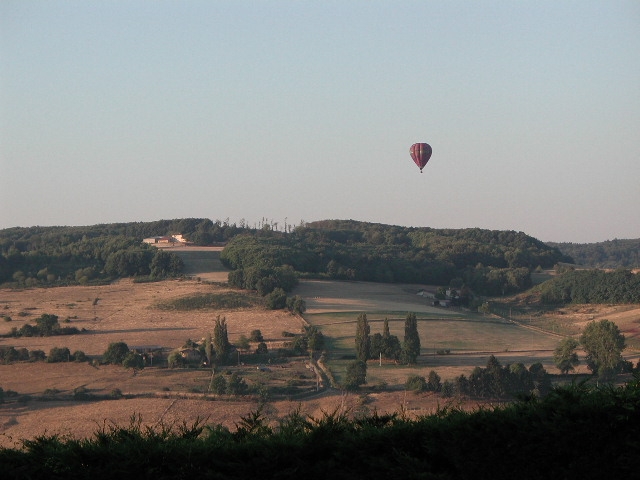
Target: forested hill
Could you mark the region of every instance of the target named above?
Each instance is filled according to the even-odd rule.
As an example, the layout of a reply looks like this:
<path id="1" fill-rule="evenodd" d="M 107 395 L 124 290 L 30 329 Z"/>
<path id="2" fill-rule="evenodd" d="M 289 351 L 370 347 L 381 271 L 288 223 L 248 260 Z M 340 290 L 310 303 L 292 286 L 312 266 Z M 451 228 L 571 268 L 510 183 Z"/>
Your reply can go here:
<path id="1" fill-rule="evenodd" d="M 182 234 L 197 245 L 210 245 L 225 242 L 239 233 L 256 231 L 244 226 L 201 218 L 188 218 L 147 222 L 116 223 L 85 226 L 16 227 L 0 230 L 0 284 L 7 283 L 17 286 L 58 285 L 93 282 L 102 282 L 121 277 L 134 277 L 141 279 L 148 277 L 157 279 L 180 274 L 183 262 L 174 254 L 159 250 L 142 243 L 143 238 L 176 234 Z"/>
<path id="2" fill-rule="evenodd" d="M 262 222 L 258 228 L 206 219 L 191 218 L 151 222 L 119 223 L 79 227 L 46 227 L 12 228 L 0 230 L 0 282 L 15 282 L 26 285 L 82 282 L 128 276 L 161 276 L 178 274 L 179 262 L 168 254 L 142 244 L 142 238 L 180 233 L 196 245 L 228 244 L 220 258 L 231 268 L 237 270 L 290 266 L 301 276 L 386 282 L 427 283 L 460 288 L 466 286 L 481 294 L 494 295 L 519 291 L 531 285 L 530 271 L 538 267 L 549 268 L 560 262 L 573 262 L 558 250 L 521 232 L 468 229 L 441 229 L 404 227 L 346 220 L 325 220 L 277 230 L 277 224 Z"/>
<path id="3" fill-rule="evenodd" d="M 267 235 L 262 231 L 255 235 L 238 236 L 228 243 L 221 256 L 222 261 L 233 270 L 272 268 L 288 265 L 301 274 L 308 277 L 407 283 L 423 283 L 453 286 L 457 288 L 468 287 L 479 293 L 493 295 L 521 291 L 531 285 L 530 271 L 538 267 L 549 268 L 560 262 L 572 262 L 571 258 L 564 256 L 557 250 L 521 232 L 474 229 L 441 229 L 404 227 L 345 220 L 327 220 L 305 224 L 286 234 Z"/>
<path id="4" fill-rule="evenodd" d="M 576 263 L 581 266 L 599 268 L 640 268 L 640 239 L 615 239 L 609 241 L 594 243 L 583 244 L 573 243 L 565 243 L 545 242 L 550 246 L 558 249 L 564 254 L 573 258 Z"/>

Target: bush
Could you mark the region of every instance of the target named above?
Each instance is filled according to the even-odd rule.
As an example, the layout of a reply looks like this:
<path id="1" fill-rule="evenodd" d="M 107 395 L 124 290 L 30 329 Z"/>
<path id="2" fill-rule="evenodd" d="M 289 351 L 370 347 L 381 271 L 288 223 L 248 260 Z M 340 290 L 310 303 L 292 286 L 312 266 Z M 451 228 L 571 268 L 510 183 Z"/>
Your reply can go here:
<path id="1" fill-rule="evenodd" d="M 41 361 L 45 361 L 46 359 L 46 355 L 44 351 L 39 349 L 37 350 L 31 350 L 29 353 L 29 361 L 34 362 Z"/>
<path id="2" fill-rule="evenodd" d="M 250 335 L 249 340 L 253 342 L 263 342 L 264 339 L 260 330 L 258 329 L 252 331 Z"/>
<path id="3" fill-rule="evenodd" d="M 250 348 L 250 342 L 248 338 L 243 334 L 241 335 L 240 335 L 239 339 L 236 344 L 237 347 L 241 349 L 246 350 Z"/>
<path id="4" fill-rule="evenodd" d="M 74 362 L 86 362 L 89 360 L 85 353 L 80 350 L 78 350 L 74 352 L 72 357 Z"/>
<path id="5" fill-rule="evenodd" d="M 110 343 L 107 349 L 103 355 L 103 362 L 107 364 L 122 364 L 125 358 L 129 352 L 129 348 L 126 343 L 122 342 L 113 342 L 115 343 Z"/>
<path id="6" fill-rule="evenodd" d="M 242 395 L 248 391 L 248 387 L 246 383 L 243 378 L 234 372 L 231 375 L 229 380 L 227 384 L 227 390 L 226 388 L 228 394 L 237 395 Z"/>
<path id="7" fill-rule="evenodd" d="M 281 288 L 276 288 L 266 296 L 265 304 L 266 308 L 273 310 L 285 308 L 286 304 L 287 298 L 285 291 Z"/>
<path id="8" fill-rule="evenodd" d="M 73 396 L 74 400 L 81 400 L 83 401 L 91 399 L 91 395 L 89 394 L 89 390 L 85 387 L 84 386 L 80 386 L 80 387 L 75 388 L 73 392 Z"/>
<path id="9" fill-rule="evenodd" d="M 227 382 L 223 375 L 215 375 L 211 381 L 210 388 L 211 391 L 216 394 L 225 394 L 227 391 Z"/>
<path id="10" fill-rule="evenodd" d="M 268 349 L 266 343 L 262 342 L 261 341 L 258 345 L 255 353 L 260 355 L 264 355 L 268 354 Z"/>
<path id="11" fill-rule="evenodd" d="M 122 364 L 125 368 L 142 369 L 144 368 L 144 360 L 142 355 L 131 352 L 129 352 L 125 357 L 122 362 Z"/>
<path id="12" fill-rule="evenodd" d="M 50 350 L 49 355 L 46 360 L 48 363 L 69 362 L 71 356 L 70 351 L 67 347 L 55 347 Z"/>
<path id="13" fill-rule="evenodd" d="M 416 375 L 410 375 L 407 379 L 405 386 L 406 389 L 417 393 L 425 391 L 428 389 L 428 384 L 424 377 Z"/>

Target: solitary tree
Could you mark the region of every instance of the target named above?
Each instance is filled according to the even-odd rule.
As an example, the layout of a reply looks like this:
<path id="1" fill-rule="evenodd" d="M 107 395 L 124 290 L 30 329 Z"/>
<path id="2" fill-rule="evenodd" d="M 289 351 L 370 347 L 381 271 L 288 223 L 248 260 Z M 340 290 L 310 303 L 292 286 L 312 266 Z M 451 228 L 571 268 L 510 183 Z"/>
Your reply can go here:
<path id="1" fill-rule="evenodd" d="M 46 360 L 49 363 L 65 362 L 69 362 L 71 355 L 69 349 L 66 347 L 53 347 L 50 351 L 49 355 Z"/>
<path id="2" fill-rule="evenodd" d="M 207 360 L 207 364 L 212 367 L 213 363 L 213 347 L 211 334 L 208 331 L 205 338 L 204 347 L 204 352 Z"/>
<path id="3" fill-rule="evenodd" d="M 623 360 L 621 354 L 625 347 L 625 337 L 614 323 L 607 320 L 602 320 L 598 322 L 593 321 L 588 324 L 581 336 L 580 341 L 587 355 L 586 359 L 588 368 L 595 374 L 604 379 L 609 379 L 615 374 L 615 370 Z"/>
<path id="4" fill-rule="evenodd" d="M 367 366 L 366 362 L 360 360 L 356 360 L 348 364 L 347 367 L 344 385 L 344 388 L 348 390 L 356 390 L 361 385 L 366 384 L 366 378 Z"/>
<path id="5" fill-rule="evenodd" d="M 370 333 L 370 328 L 368 324 L 366 313 L 362 313 L 358 316 L 355 340 L 356 356 L 357 360 L 365 362 L 369 359 L 370 355 L 371 343 L 369 335 Z"/>
<path id="6" fill-rule="evenodd" d="M 50 336 L 54 334 L 59 328 L 58 316 L 50 314 L 43 314 L 38 318 L 36 320 L 36 327 L 39 332 L 41 336 Z"/>
<path id="7" fill-rule="evenodd" d="M 307 340 L 307 348 L 310 352 L 312 356 L 315 351 L 324 350 L 324 335 L 315 327 L 309 327 L 306 332 Z"/>
<path id="8" fill-rule="evenodd" d="M 574 338 L 566 338 L 561 341 L 554 351 L 554 360 L 556 367 L 560 370 L 562 374 L 566 374 L 570 371 L 573 371 L 579 363 L 578 355 L 575 351 L 579 344 Z"/>
<path id="9" fill-rule="evenodd" d="M 110 343 L 107 349 L 103 355 L 103 362 L 110 364 L 122 364 L 123 360 L 129 352 L 129 348 L 126 343 L 122 342 L 113 342 L 115 343 Z"/>
<path id="10" fill-rule="evenodd" d="M 231 350 L 231 346 L 228 340 L 226 318 L 218 315 L 215 321 L 213 339 L 214 359 L 214 363 L 219 364 L 224 363 L 227 359 Z"/>
<path id="11" fill-rule="evenodd" d="M 122 365 L 126 368 L 131 368 L 135 370 L 142 369 L 144 368 L 144 358 L 139 354 L 133 352 L 129 352 L 123 360 Z"/>
<path id="12" fill-rule="evenodd" d="M 382 353 L 386 358 L 397 360 L 400 356 L 402 348 L 399 340 L 397 336 L 390 334 L 389 323 L 388 318 L 385 317 L 383 327 L 382 340 L 382 344 L 383 348 Z"/>
<path id="13" fill-rule="evenodd" d="M 417 328 L 417 319 L 415 313 L 408 313 L 405 320 L 405 332 L 404 341 L 402 347 L 401 360 L 406 364 L 415 364 L 420 353 L 420 340 Z"/>
<path id="14" fill-rule="evenodd" d="M 250 335 L 249 340 L 253 342 L 263 342 L 264 340 L 261 330 L 257 329 L 253 330 L 252 330 Z"/>

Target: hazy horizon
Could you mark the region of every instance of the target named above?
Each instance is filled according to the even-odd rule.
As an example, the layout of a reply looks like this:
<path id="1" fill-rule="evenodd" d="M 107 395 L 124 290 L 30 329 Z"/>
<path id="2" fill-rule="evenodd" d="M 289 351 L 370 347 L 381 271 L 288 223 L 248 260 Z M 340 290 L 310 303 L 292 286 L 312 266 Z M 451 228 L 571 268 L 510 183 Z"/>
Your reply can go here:
<path id="1" fill-rule="evenodd" d="M 254 1 L 31 1 L 6 0 L 0 8 L 0 228 L 62 225 L 75 226 L 182 218 L 207 218 L 254 224 L 266 218 L 282 225 L 330 219 L 346 219 L 403 226 L 521 231 L 543 241 L 585 243 L 640 238 L 640 141 L 640 4 L 636 1 L 533 2 L 483 1 Z M 429 142 L 434 154 L 421 175 L 409 156 L 409 147 L 416 142 Z"/>

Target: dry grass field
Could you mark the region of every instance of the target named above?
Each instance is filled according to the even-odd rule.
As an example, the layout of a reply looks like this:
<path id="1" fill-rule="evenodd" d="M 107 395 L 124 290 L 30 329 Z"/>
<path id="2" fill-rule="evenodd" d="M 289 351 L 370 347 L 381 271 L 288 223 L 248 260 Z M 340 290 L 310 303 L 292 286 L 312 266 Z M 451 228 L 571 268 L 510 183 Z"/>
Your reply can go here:
<path id="1" fill-rule="evenodd" d="M 198 294 L 228 292 L 224 285 L 199 281 L 224 282 L 226 274 L 217 257 L 219 250 L 178 247 L 191 280 L 172 280 L 155 283 L 134 283 L 130 280 L 121 280 L 109 285 L 16 290 L 0 289 L 0 314 L 11 317 L 12 322 L 0 322 L 0 333 L 5 334 L 46 313 L 57 315 L 62 326 L 73 326 L 87 331 L 76 335 L 51 337 L 0 338 L 0 346 L 43 350 L 47 353 L 54 347 L 68 347 L 71 352 L 82 350 L 89 356 L 100 357 L 111 342 L 124 341 L 130 346 L 155 345 L 170 349 L 181 347 L 187 339 L 199 340 L 212 330 L 217 314 L 226 317 L 231 344 L 255 329 L 260 329 L 269 347 L 280 347 L 286 339 L 282 332 L 300 332 L 305 321 L 318 326 L 327 337 L 329 345 L 328 363 L 338 376 L 346 361 L 341 358 L 353 354 L 353 337 L 358 313 L 367 311 L 372 333 L 381 331 L 384 317 L 391 318 L 391 332 L 402 339 L 404 315 L 410 310 L 418 315 L 422 352 L 418 365 L 411 367 L 370 361 L 368 373 L 369 385 L 387 384 L 388 391 L 344 395 L 338 390 L 327 389 L 312 397 L 270 401 L 264 412 L 272 419 L 278 419 L 298 408 L 305 414 L 319 418 L 323 413 L 343 409 L 352 413 L 404 411 L 411 415 L 432 413 L 447 402 L 437 395 L 407 393 L 401 388 L 409 374 L 427 375 L 430 370 L 436 370 L 443 380 L 470 373 L 475 366 L 484 366 L 489 356 L 494 353 L 502 363 L 521 362 L 527 365 L 540 360 L 550 372 L 556 373 L 550 357 L 559 337 L 524 328 L 503 320 L 460 311 L 432 307 L 417 293 L 424 285 L 387 285 L 357 282 L 303 281 L 293 293 L 304 296 L 308 309 L 304 319 L 282 311 L 266 311 L 262 307 L 181 311 L 159 309 L 157 304 Z M 139 415 L 145 425 L 192 423 L 198 418 L 233 428 L 242 417 L 259 408 L 255 397 L 221 398 L 196 392 L 205 391 L 211 374 L 205 369 L 173 369 L 149 367 L 135 373 L 122 367 L 81 363 L 52 364 L 39 362 L 0 365 L 0 388 L 17 392 L 17 398 L 0 405 L 0 445 L 15 445 L 18 440 L 47 432 L 86 437 L 108 424 L 127 425 L 132 417 Z M 640 309 L 636 307 L 584 314 L 579 310 L 563 313 L 564 318 L 574 314 L 578 323 L 601 317 L 619 322 L 624 334 L 634 334 L 640 320 Z M 69 397 L 78 386 L 92 394 L 107 395 L 116 388 L 129 398 L 93 401 L 39 400 L 47 390 Z M 292 377 L 313 381 L 303 359 L 297 359 L 284 366 Z M 251 382 L 260 382 L 260 372 L 240 371 Z M 637 362 L 637 352 L 627 352 L 626 359 Z M 477 406 L 476 401 L 459 404 L 467 409 Z M 449 355 L 436 354 L 440 350 L 451 350 Z"/>

